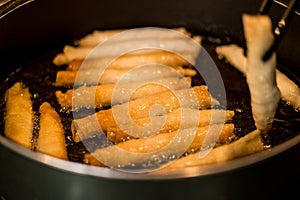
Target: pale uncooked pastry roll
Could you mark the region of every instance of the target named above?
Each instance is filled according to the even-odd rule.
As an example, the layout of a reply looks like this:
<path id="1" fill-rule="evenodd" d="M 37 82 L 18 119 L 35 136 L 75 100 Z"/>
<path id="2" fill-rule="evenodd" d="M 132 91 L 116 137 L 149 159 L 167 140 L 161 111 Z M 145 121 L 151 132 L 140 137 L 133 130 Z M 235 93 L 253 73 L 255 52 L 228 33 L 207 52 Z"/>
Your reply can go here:
<path id="1" fill-rule="evenodd" d="M 257 129 L 263 132 L 270 130 L 278 105 L 280 98 L 280 93 L 277 87 L 275 75 L 276 63 L 276 59 L 275 52 L 266 62 L 262 59 L 264 55 L 273 44 L 274 40 L 274 36 L 272 30 L 272 24 L 269 16 L 259 15 L 243 15 L 244 32 L 247 46 L 247 59 L 246 78 L 250 90 L 252 111 L 253 116 Z"/>
<path id="2" fill-rule="evenodd" d="M 37 141 L 36 150 L 43 153 L 59 158 L 64 159 L 68 159 L 66 146 L 65 139 L 64 131 L 63 127 L 61 123 L 61 120 L 58 114 L 55 110 L 49 103 L 46 102 L 41 105 L 39 110 L 40 114 L 40 122 L 39 135 Z"/>
<path id="3" fill-rule="evenodd" d="M 28 88 L 24 88 L 20 82 L 16 82 L 12 87 L 8 89 L 5 95 L 6 102 L 5 121 L 5 131 L 4 129 L 5 136 L 17 143 L 27 148 L 31 148 L 32 141 L 33 125 L 33 117 L 32 106 L 31 95 Z"/>
<path id="4" fill-rule="evenodd" d="M 130 139 L 135 138 L 131 133 L 134 133 L 136 130 L 136 126 L 146 127 L 150 125 L 156 127 L 160 126 L 160 123 L 164 121 L 163 126 L 158 133 L 166 133 L 175 131 L 181 128 L 189 128 L 195 125 L 200 126 L 206 126 L 210 124 L 216 124 L 223 123 L 227 122 L 232 119 L 234 115 L 234 111 L 227 110 L 215 110 L 211 109 L 207 110 L 200 110 L 185 108 L 181 108 L 169 113 L 165 116 L 155 116 L 151 118 L 142 118 L 135 121 L 135 127 L 131 124 L 126 124 L 121 127 L 123 128 L 117 127 L 109 127 L 107 130 L 107 137 L 111 142 L 116 143 L 123 142 Z M 153 132 L 155 131 L 151 129 L 147 131 Z"/>
<path id="5" fill-rule="evenodd" d="M 84 162 L 88 164 L 101 166 L 106 165 L 110 167 L 121 167 L 130 166 L 131 163 L 137 164 L 140 163 L 147 162 L 149 152 L 154 154 L 164 148 L 171 143 L 170 149 L 168 149 L 170 154 L 173 149 L 175 153 L 177 149 L 180 149 L 188 141 L 187 149 L 183 149 L 183 152 L 190 153 L 194 152 L 200 149 L 203 142 L 210 128 L 210 134 L 220 135 L 216 144 L 223 143 L 230 138 L 234 136 L 233 129 L 234 131 L 234 124 L 221 124 L 217 125 L 214 125 L 196 128 L 197 129 L 192 128 L 184 129 L 180 131 L 181 142 L 179 142 L 174 138 L 179 135 L 177 131 L 169 133 L 159 134 L 149 138 L 141 139 L 134 139 L 123 142 L 116 145 L 101 149 L 96 150 L 90 154 L 86 154 L 85 157 Z M 194 130 L 196 131 L 194 136 Z M 191 142 L 188 140 L 192 139 Z M 172 141 L 175 139 L 174 143 Z"/>

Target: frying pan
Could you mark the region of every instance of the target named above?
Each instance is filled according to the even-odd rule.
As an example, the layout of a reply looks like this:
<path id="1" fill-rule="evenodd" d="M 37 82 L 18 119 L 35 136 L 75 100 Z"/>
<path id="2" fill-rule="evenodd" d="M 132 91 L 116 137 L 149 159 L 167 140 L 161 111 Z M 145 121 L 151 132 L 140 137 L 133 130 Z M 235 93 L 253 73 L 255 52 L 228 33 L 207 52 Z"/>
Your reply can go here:
<path id="1" fill-rule="evenodd" d="M 299 167 L 300 135 L 296 136 L 276 146 L 270 150 L 221 164 L 196 168 L 191 168 L 170 174 L 151 175 L 147 174 L 130 174 L 61 160 L 25 149 L 17 145 L 0 135 L 0 196 L 4 199 L 139 199 L 179 199 L 183 198 L 230 199 L 276 198 L 297 195 L 300 177 Z M 245 0 L 241 3 L 237 0 L 197 0 L 174 1 L 170 0 L 160 1 L 156 0 L 144 1 L 133 0 L 129 2 L 120 0 L 102 1 L 93 0 L 85 1 L 37 0 L 15 9 L 16 5 L 23 5 L 26 1 L 9 1 L 15 3 L 5 7 L 6 11 L 14 10 L 0 20 L 0 62 L 1 72 L 0 77 L 2 82 L 20 67 L 30 65 L 32 60 L 43 59 L 43 55 L 61 50 L 64 44 L 69 43 L 95 29 L 131 28 L 148 26 L 169 27 L 175 27 L 184 26 L 193 32 L 205 34 L 237 42 L 242 44 L 241 14 L 245 12 L 250 13 L 256 13 L 260 4 L 260 0 Z M 300 71 L 300 42 L 298 38 L 300 34 L 300 16 L 295 16 L 278 50 L 278 62 L 284 66 L 286 70 L 295 76 L 291 77 L 296 80 Z M 275 22 L 283 9 L 281 6 L 275 5 L 271 12 Z"/>

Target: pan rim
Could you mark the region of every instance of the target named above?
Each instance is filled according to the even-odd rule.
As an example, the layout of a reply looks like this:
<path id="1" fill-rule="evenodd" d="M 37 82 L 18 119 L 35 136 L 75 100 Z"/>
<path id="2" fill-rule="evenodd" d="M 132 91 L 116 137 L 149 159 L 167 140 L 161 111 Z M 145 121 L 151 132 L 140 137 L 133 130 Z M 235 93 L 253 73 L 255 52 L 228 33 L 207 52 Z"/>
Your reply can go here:
<path id="1" fill-rule="evenodd" d="M 300 134 L 284 142 L 269 149 L 246 156 L 227 161 L 223 163 L 219 163 L 208 165 L 187 167 L 184 169 L 160 170 L 149 173 L 127 173 L 108 168 L 93 166 L 81 163 L 78 163 L 57 158 L 38 152 L 33 151 L 15 143 L 4 136 L 0 135 L 0 144 L 5 147 L 29 160 L 36 162 L 38 164 L 50 167 L 54 170 L 62 171 L 75 174 L 115 180 L 169 180 L 190 178 L 197 177 L 201 177 L 209 175 L 214 175 L 235 170 L 255 164 L 279 154 L 295 146 L 300 143 Z"/>

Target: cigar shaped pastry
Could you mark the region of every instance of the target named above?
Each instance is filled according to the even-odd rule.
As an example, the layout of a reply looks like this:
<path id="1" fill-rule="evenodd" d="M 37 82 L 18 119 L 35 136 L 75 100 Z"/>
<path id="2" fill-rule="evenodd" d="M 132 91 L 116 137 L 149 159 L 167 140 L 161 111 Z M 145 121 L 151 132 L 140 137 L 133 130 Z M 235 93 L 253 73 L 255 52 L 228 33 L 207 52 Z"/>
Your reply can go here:
<path id="1" fill-rule="evenodd" d="M 176 90 L 185 88 L 189 88 L 191 85 L 191 81 L 186 78 L 182 77 L 170 77 L 166 78 L 158 79 L 148 81 L 144 81 L 128 83 L 120 84 L 106 84 L 95 86 L 82 86 L 76 89 L 70 89 L 63 93 L 60 91 L 56 91 L 56 96 L 58 101 L 61 106 L 65 108 L 69 108 L 73 107 L 73 109 L 80 108 L 93 108 L 95 107 L 100 108 L 104 106 L 108 106 L 127 102 L 129 100 L 134 100 L 142 97 L 146 97 L 151 95 L 156 94 L 170 90 Z M 113 94 L 114 96 L 114 102 L 112 102 Z M 126 98 L 129 94 L 130 98 Z"/>
<path id="2" fill-rule="evenodd" d="M 266 132 L 271 129 L 273 120 L 276 113 L 280 97 L 280 93 L 276 83 L 276 56 L 274 52 L 268 60 L 263 61 L 263 56 L 274 43 L 274 38 L 271 19 L 266 15 L 250 15 L 244 14 L 242 19 L 243 19 L 244 30 L 247 47 L 247 61 L 246 78 L 250 91 L 252 112 L 256 127 L 262 132 Z"/>
<path id="3" fill-rule="evenodd" d="M 135 125 L 129 124 L 123 125 L 122 128 L 118 127 L 109 127 L 107 130 L 107 137 L 111 142 L 115 143 L 123 142 L 130 139 L 136 138 L 130 134 L 136 132 L 136 126 L 140 126 L 144 127 L 151 125 L 155 127 L 159 127 L 161 122 L 165 122 L 162 127 L 159 131 L 159 133 L 166 133 L 175 131 L 181 128 L 187 128 L 191 127 L 196 124 L 200 127 L 202 126 L 206 126 L 210 124 L 221 124 L 232 120 L 234 115 L 234 111 L 226 110 L 200 110 L 185 108 L 180 108 L 170 113 L 165 116 L 156 116 L 152 117 L 150 122 L 150 118 L 142 118 L 135 121 Z M 149 131 L 153 133 L 153 130 L 150 129 Z"/>
<path id="4" fill-rule="evenodd" d="M 126 31 L 129 29 L 122 29 L 120 30 L 106 30 L 100 31 L 102 30 L 96 30 L 77 41 L 80 47 L 81 46 L 95 46 L 101 43 L 115 35 L 122 32 L 122 31 Z M 125 40 L 146 39 L 156 37 L 156 36 L 152 31 L 150 35 L 146 27 L 143 29 L 134 29 L 134 30 L 133 34 L 124 38 L 121 39 Z M 173 30 L 186 35 L 190 35 L 190 34 L 185 28 L 181 27 L 172 29 Z M 174 38 L 175 35 L 171 34 L 170 34 L 162 36 L 165 38 Z"/>
<path id="5" fill-rule="evenodd" d="M 5 95 L 6 102 L 5 121 L 5 125 L 4 132 L 7 137 L 17 143 L 27 148 L 31 148 L 32 141 L 33 123 L 33 117 L 32 106 L 31 95 L 28 88 L 24 88 L 20 82 L 16 82 L 12 87 L 8 89 Z"/>
<path id="6" fill-rule="evenodd" d="M 56 75 L 55 87 L 56 86 L 70 86 L 77 85 L 75 86 L 86 85 L 110 84 L 115 83 L 129 70 L 125 69 L 106 69 L 103 73 L 98 76 L 99 72 L 100 71 L 96 69 L 92 69 L 92 70 L 69 71 L 58 71 Z M 74 81 L 76 81 L 76 77 L 78 77 L 77 82 Z"/>
<path id="7" fill-rule="evenodd" d="M 142 139 L 134 139 L 101 149 L 99 149 L 92 153 L 85 155 L 84 162 L 88 164 L 102 166 L 109 165 L 109 167 L 121 167 L 130 166 L 131 163 L 137 164 L 141 163 L 146 162 L 148 153 L 154 153 L 165 147 L 171 143 L 174 138 L 178 135 L 178 131 L 175 132 L 160 134 L 148 138 Z M 183 152 L 190 153 L 194 152 L 199 150 L 204 140 L 207 135 L 209 128 L 210 130 L 209 134 L 215 134 L 219 135 L 217 142 L 217 144 L 225 143 L 229 140 L 231 140 L 234 135 L 233 131 L 235 126 L 232 124 L 217 124 L 219 125 L 214 125 L 196 128 L 197 129 L 190 128 L 181 130 L 181 142 L 174 141 L 170 150 L 175 149 L 182 148 L 183 143 L 186 143 L 185 139 L 187 138 L 191 139 L 187 147 Z M 195 131 L 195 136 L 190 134 Z"/>
<path id="8" fill-rule="evenodd" d="M 225 162 L 236 158 L 245 156 L 259 152 L 264 150 L 264 144 L 260 134 L 260 130 L 256 130 L 250 133 L 245 136 L 229 144 L 223 145 L 215 148 L 208 154 L 204 158 L 200 158 L 199 153 L 195 153 L 179 159 L 162 169 L 163 170 L 175 169 L 179 169 L 192 166 L 198 166 L 218 163 Z"/>
<path id="9" fill-rule="evenodd" d="M 280 92 L 282 100 L 283 100 L 288 104 L 292 105 L 293 107 L 299 111 L 300 111 L 300 88 L 290 79 L 285 75 L 282 73 L 277 69 L 276 70 L 276 80 L 277 86 Z M 240 71 L 241 73 L 246 74 L 247 57 L 245 57 L 243 51 L 244 53 L 243 48 L 242 48 L 235 44 L 230 44 L 232 45 L 228 45 L 220 46 L 216 48 L 216 52 L 221 56 L 225 57 L 231 65 Z"/>
<path id="10" fill-rule="evenodd" d="M 67 45 L 63 48 L 63 53 L 58 54 L 53 60 L 53 63 L 58 66 L 69 64 L 72 60 L 85 59 L 92 59 L 108 57 L 118 57 L 130 50 L 135 50 L 134 46 L 135 47 L 144 48 L 141 50 L 135 51 L 130 54 L 136 54 L 138 55 L 151 52 L 161 52 L 161 46 L 166 47 L 168 51 L 191 55 L 194 59 L 198 55 L 200 48 L 199 46 L 195 45 L 196 42 L 199 43 L 199 39 L 193 40 L 190 38 L 186 38 L 184 37 L 180 38 L 160 39 L 158 36 L 157 38 L 136 40 L 127 41 L 127 40 L 118 42 L 114 41 L 110 41 L 107 43 L 103 43 L 99 48 L 91 47 L 75 47 Z"/>
<path id="11" fill-rule="evenodd" d="M 99 133 L 99 126 L 101 127 L 101 131 L 106 132 L 108 127 L 115 127 L 119 124 L 123 124 L 130 123 L 141 118 L 149 117 L 149 111 L 151 116 L 163 115 L 174 111 L 179 108 L 186 108 L 203 109 L 208 108 L 214 105 L 218 105 L 220 103 L 211 96 L 208 90 L 208 86 L 196 86 L 192 88 L 173 91 L 168 91 L 160 93 L 156 95 L 152 95 L 144 98 L 140 98 L 123 104 L 114 106 L 110 109 L 106 110 L 102 110 L 93 115 L 79 119 L 73 120 L 72 132 L 75 141 L 77 141 L 81 138 L 87 138 L 96 134 Z M 157 107 L 154 105 L 159 105 L 162 107 Z"/>
<path id="12" fill-rule="evenodd" d="M 117 29 L 115 30 L 106 30 L 100 31 L 102 30 L 96 30 L 80 39 L 76 42 L 80 45 L 78 46 L 95 46 L 103 42 L 113 36 L 124 31 L 129 30 L 127 29 Z"/>
<path id="13" fill-rule="evenodd" d="M 39 110 L 40 114 L 40 126 L 39 135 L 37 141 L 37 145 L 36 150 L 43 153 L 59 158 L 68 160 L 65 139 L 64 130 L 59 116 L 57 112 L 53 109 L 49 103 L 46 102 L 41 105 Z"/>
<path id="14" fill-rule="evenodd" d="M 140 54 L 128 54 L 121 56 L 116 59 L 111 63 L 109 63 L 109 68 L 124 69 L 130 69 L 134 67 L 151 63 L 156 63 L 174 67 L 179 66 L 188 66 L 192 65 L 186 60 L 192 60 L 192 57 L 189 55 L 178 55 L 174 53 L 163 51 L 159 51 L 161 52 L 156 52 Z M 72 60 L 68 66 L 66 70 L 75 71 L 79 70 L 79 68 L 84 69 L 97 69 L 98 67 L 103 65 L 103 63 L 107 63 L 114 59 L 111 58 L 99 58 L 95 59 L 77 60 Z M 83 63 L 84 60 L 84 65 Z"/>
<path id="15" fill-rule="evenodd" d="M 126 81 L 131 82 L 136 81 L 140 81 L 149 80 L 157 78 L 173 77 L 186 76 L 192 76 L 196 75 L 196 71 L 192 69 L 188 69 L 181 67 L 170 67 L 158 65 L 156 66 L 144 66 L 140 68 L 132 69 L 120 69 L 108 68 L 104 70 L 102 74 L 99 69 L 94 69 L 75 71 L 59 71 L 57 72 L 55 85 L 58 86 L 88 85 L 109 84 L 117 83 L 121 78 L 124 82 Z"/>

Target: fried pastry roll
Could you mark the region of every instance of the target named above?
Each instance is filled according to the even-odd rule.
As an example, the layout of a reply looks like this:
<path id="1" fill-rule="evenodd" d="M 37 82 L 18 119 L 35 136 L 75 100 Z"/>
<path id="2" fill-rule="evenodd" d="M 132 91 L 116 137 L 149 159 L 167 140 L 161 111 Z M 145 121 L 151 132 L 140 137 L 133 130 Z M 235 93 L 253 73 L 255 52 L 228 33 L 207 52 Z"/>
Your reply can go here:
<path id="1" fill-rule="evenodd" d="M 196 74 L 195 70 L 182 68 L 183 67 L 176 67 L 172 68 L 168 67 L 163 67 L 159 65 L 157 66 L 151 66 L 147 67 L 145 66 L 141 68 L 133 69 L 114 69 L 108 68 L 104 70 L 102 74 L 97 69 L 74 71 L 59 71 L 57 72 L 55 85 L 58 86 L 87 85 L 110 84 L 117 83 L 121 78 L 125 83 L 125 81 L 129 82 L 149 80 L 157 78 L 174 77 L 178 77 L 182 75 L 186 75 L 193 76 Z"/>
<path id="2" fill-rule="evenodd" d="M 224 58 L 233 66 L 245 75 L 246 74 L 247 62 L 247 58 L 244 54 L 244 49 L 235 44 L 231 44 L 229 45 L 217 46 L 215 50 L 219 57 L 220 58 Z"/>
<path id="3" fill-rule="evenodd" d="M 188 66 L 192 65 L 186 60 L 192 60 L 192 56 L 191 58 L 190 55 L 180 55 L 180 56 L 170 52 L 163 51 L 159 52 L 156 52 L 140 54 L 128 54 L 121 56 L 114 60 L 115 59 L 109 58 L 104 58 L 81 60 L 72 60 L 69 65 L 68 64 L 67 70 L 77 71 L 79 68 L 84 69 L 96 69 L 104 63 L 109 63 L 109 64 L 109 68 L 124 69 L 124 68 L 129 69 L 134 68 L 134 67 L 151 63 L 156 63 L 174 67 L 179 66 Z M 109 62 L 112 60 L 114 61 L 110 64 Z M 84 60 L 84 64 L 82 64 L 83 62 Z"/>
<path id="4" fill-rule="evenodd" d="M 274 36 L 272 32 L 272 25 L 271 20 L 269 16 L 257 15 L 243 15 L 243 21 L 245 37 L 247 45 L 247 62 L 246 77 L 250 92 L 251 100 L 251 104 L 253 116 L 256 126 L 260 131 L 265 132 L 271 129 L 273 120 L 278 107 L 278 103 L 280 99 L 280 93 L 276 83 L 276 75 L 275 71 L 276 67 L 276 57 L 274 52 L 269 60 L 265 61 L 262 59 L 264 55 L 272 45 L 274 41 Z"/>
<path id="5" fill-rule="evenodd" d="M 36 150 L 43 153 L 59 158 L 64 159 L 68 159 L 65 140 L 64 130 L 59 116 L 57 112 L 53 109 L 49 103 L 46 102 L 41 105 L 39 110 L 40 114 L 40 124 L 39 135 L 37 141 L 37 145 Z"/>
<path id="6" fill-rule="evenodd" d="M 130 139 L 135 138 L 129 133 L 134 133 L 136 130 L 136 125 L 139 126 L 146 127 L 150 124 L 155 127 L 158 127 L 161 122 L 165 121 L 162 128 L 159 131 L 159 133 L 166 133 L 175 131 L 181 128 L 189 128 L 196 124 L 198 127 L 205 126 L 212 124 L 221 124 L 232 120 L 234 115 L 234 111 L 226 110 L 211 110 L 213 109 L 205 110 L 200 110 L 184 108 L 181 108 L 169 113 L 165 116 L 155 116 L 150 119 L 148 118 L 142 118 L 135 121 L 135 125 L 130 124 L 126 124 L 121 127 L 123 128 L 117 127 L 108 127 L 107 132 L 107 137 L 111 142 L 116 143 L 123 142 Z M 153 129 L 148 131 L 153 132 Z"/>
<path id="7" fill-rule="evenodd" d="M 126 41 L 121 41 L 117 43 L 115 41 L 107 43 L 103 43 L 99 48 L 91 47 L 74 47 L 68 45 L 64 47 L 63 52 L 59 54 L 53 59 L 53 63 L 58 66 L 68 64 L 73 60 L 84 59 L 89 58 L 87 59 L 92 59 L 110 57 L 118 57 L 125 53 L 126 53 L 126 49 L 132 50 L 132 47 L 144 47 L 144 49 L 132 52 L 130 54 L 136 54 L 140 55 L 145 53 L 154 52 L 161 52 L 161 49 L 157 49 L 152 47 L 162 47 L 160 46 L 168 47 L 167 51 L 176 52 L 182 54 L 191 55 L 193 59 L 199 54 L 200 47 L 193 44 L 191 42 L 192 39 L 188 38 L 164 39 L 160 39 L 158 35 L 158 37 L 151 39 L 138 40 Z M 195 42 L 199 41 L 193 40 Z"/>
<path id="8" fill-rule="evenodd" d="M 180 158 L 161 170 L 178 169 L 185 168 L 185 167 L 205 165 L 219 163 L 228 161 L 236 158 L 245 156 L 259 152 L 264 150 L 264 144 L 259 130 L 256 130 L 250 133 L 245 136 L 229 144 L 226 144 L 215 148 L 202 159 L 198 153 L 191 154 L 185 157 Z"/>
<path id="9" fill-rule="evenodd" d="M 180 137 L 181 142 L 175 141 L 173 142 L 174 138 L 179 135 L 177 131 L 170 133 L 159 134 L 148 138 L 142 139 L 134 139 L 101 149 L 99 149 L 92 153 L 85 155 L 84 162 L 88 164 L 95 165 L 103 166 L 107 165 L 110 167 L 121 167 L 130 166 L 132 163 L 137 164 L 141 163 L 146 162 L 148 152 L 149 153 L 154 153 L 160 151 L 160 149 L 164 148 L 172 142 L 172 147 L 170 147 L 170 151 L 173 149 L 177 149 L 182 148 L 183 143 L 188 143 L 187 148 L 182 152 L 190 153 L 199 150 L 210 128 L 210 134 L 216 134 L 221 136 L 218 139 L 217 144 L 221 144 L 226 143 L 234 137 L 234 133 L 233 132 L 234 128 L 234 124 L 217 124 L 219 125 L 214 125 L 202 127 L 196 129 L 190 128 L 181 130 L 182 134 Z M 192 139 L 191 141 L 184 141 L 187 140 Z M 194 135 L 194 130 L 196 131 Z"/>
<path id="10" fill-rule="evenodd" d="M 280 92 L 282 100 L 283 100 L 288 104 L 292 105 L 293 107 L 299 111 L 300 111 L 300 88 L 290 79 L 285 75 L 282 73 L 277 69 L 276 70 L 276 78 L 277 86 Z M 246 73 L 246 67 L 247 59 L 244 55 L 243 53 L 243 49 L 237 45 L 233 44 L 232 45 L 228 45 L 220 46 L 216 48 L 216 52 L 221 56 L 225 57 L 231 65 L 238 69 L 238 70 L 244 74 Z"/>
<path id="11" fill-rule="evenodd" d="M 101 78 L 99 80 L 98 78 L 99 70 L 96 69 L 92 70 L 69 71 L 58 71 L 56 75 L 55 87 L 56 86 L 70 86 L 77 85 L 75 86 L 82 85 L 91 85 L 106 84 L 110 84 L 115 83 L 129 70 L 125 69 L 107 69 L 101 74 Z M 76 79 L 77 76 L 77 81 Z"/>
<path id="12" fill-rule="evenodd" d="M 211 96 L 208 90 L 207 86 L 196 86 L 192 88 L 173 91 L 168 91 L 160 93 L 156 95 L 152 95 L 144 98 L 140 98 L 126 103 L 114 106 L 110 109 L 106 110 L 102 110 L 93 115 L 88 116 L 80 119 L 73 120 L 72 132 L 75 141 L 81 138 L 87 138 L 98 133 L 99 133 L 99 126 L 101 127 L 101 131 L 106 132 L 108 127 L 115 127 L 119 124 L 133 123 L 131 122 L 140 119 L 138 118 L 143 118 L 151 116 L 155 116 L 162 115 L 172 112 L 179 108 L 186 108 L 203 109 L 208 108 L 214 105 L 218 105 L 220 103 Z M 162 107 L 157 107 L 154 105 L 159 105 Z"/>
<path id="13" fill-rule="evenodd" d="M 94 30 L 92 33 L 85 36 L 78 40 L 77 42 L 79 46 L 95 46 L 101 43 L 115 35 L 120 33 L 123 31 L 129 30 L 127 29 L 117 29 L 115 30 L 103 30 L 105 31 L 98 30 Z"/>
<path id="14" fill-rule="evenodd" d="M 4 132 L 7 137 L 17 143 L 27 148 L 31 148 L 32 141 L 33 125 L 33 117 L 32 106 L 31 95 L 28 88 L 24 88 L 20 82 L 16 82 L 12 87 L 8 89 L 5 95 L 6 102 L 5 121 L 5 125 Z"/>
<path id="15" fill-rule="evenodd" d="M 122 30 L 103 30 L 105 31 L 96 30 L 77 41 L 77 43 L 81 46 L 95 46 L 101 43 L 115 35 L 122 32 L 122 31 L 126 31 L 129 29 L 126 29 Z M 140 29 L 134 29 L 134 33 L 131 35 L 121 39 L 126 40 L 145 39 L 156 37 L 154 33 L 152 31 L 149 35 L 147 28 L 141 29 L 143 28 L 138 28 Z M 190 35 L 190 34 L 185 28 L 181 27 L 172 29 L 170 29 L 186 35 Z M 176 35 L 170 34 L 162 36 L 165 38 L 174 38 L 175 36 Z"/>
<path id="16" fill-rule="evenodd" d="M 170 77 L 148 81 L 143 81 L 130 83 L 118 84 L 106 84 L 95 86 L 82 86 L 76 89 L 71 89 L 63 93 L 60 91 L 56 91 L 56 96 L 58 101 L 61 106 L 65 108 L 69 108 L 73 107 L 73 109 L 82 108 L 93 108 L 95 107 L 100 108 L 106 106 L 110 106 L 115 104 L 119 104 L 127 102 L 129 100 L 134 100 L 142 97 L 146 97 L 151 95 L 156 94 L 170 90 L 176 90 L 185 88 L 189 88 L 191 85 L 191 81 L 183 77 Z M 126 98 L 130 94 L 130 99 Z M 114 96 L 114 102 L 111 101 Z"/>
<path id="17" fill-rule="evenodd" d="M 103 58 L 112 58 L 121 56 L 123 52 L 117 51 L 117 49 L 115 49 L 119 46 L 115 44 L 112 44 L 108 45 L 103 45 L 102 48 L 106 48 L 105 50 L 97 51 L 96 50 L 92 57 L 90 54 L 94 51 L 95 47 L 76 47 L 68 45 L 65 46 L 62 53 L 57 54 L 53 60 L 53 63 L 58 66 L 69 64 L 71 61 L 76 60 L 94 59 Z M 132 52 L 131 53 L 131 54 L 136 55 L 141 55 L 145 53 L 154 52 L 160 52 L 160 50 L 153 49 L 153 50 L 146 49 L 144 50 L 139 50 Z M 126 46 L 129 44 L 125 44 Z M 126 43 L 128 43 L 127 40 Z"/>

